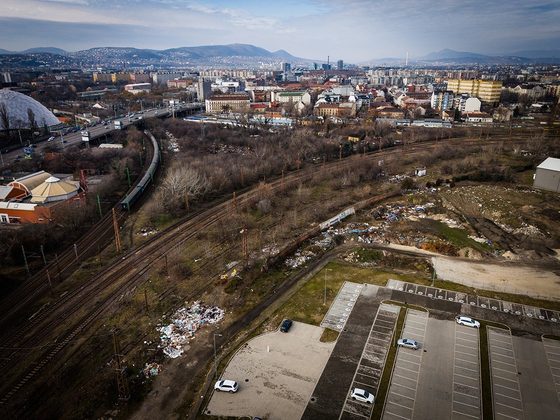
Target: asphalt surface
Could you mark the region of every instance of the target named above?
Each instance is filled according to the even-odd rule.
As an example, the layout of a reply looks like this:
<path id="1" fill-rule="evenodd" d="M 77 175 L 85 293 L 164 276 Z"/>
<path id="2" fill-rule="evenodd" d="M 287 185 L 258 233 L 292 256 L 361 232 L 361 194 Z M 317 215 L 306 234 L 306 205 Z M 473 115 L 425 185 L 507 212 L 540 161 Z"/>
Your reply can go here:
<path id="1" fill-rule="evenodd" d="M 559 373 L 557 369 L 552 369 L 549 365 L 547 357 L 543 343 L 538 341 L 520 337 L 512 337 L 513 346 L 518 373 L 517 377 L 520 387 L 522 399 L 524 416 L 526 420 L 537 420 L 558 419 L 560 416 L 560 404 L 553 376 L 552 371 Z"/>
<path id="2" fill-rule="evenodd" d="M 342 332 L 339 337 L 329 360 L 326 365 L 310 400 L 301 418 L 306 420 L 329 419 L 338 419 L 347 400 L 348 392 L 352 385 L 357 367 L 360 361 L 370 332 L 378 311 L 381 301 L 390 297 L 391 292 L 385 289 L 380 289 L 367 286 L 362 292 L 358 298 Z"/>

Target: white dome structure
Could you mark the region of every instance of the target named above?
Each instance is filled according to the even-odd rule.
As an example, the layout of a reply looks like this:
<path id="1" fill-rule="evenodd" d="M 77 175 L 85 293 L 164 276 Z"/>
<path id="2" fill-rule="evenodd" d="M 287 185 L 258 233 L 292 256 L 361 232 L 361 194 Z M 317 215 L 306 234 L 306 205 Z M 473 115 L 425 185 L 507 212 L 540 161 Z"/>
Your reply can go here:
<path id="1" fill-rule="evenodd" d="M 79 184 L 63 181 L 53 176 L 50 176 L 40 185 L 35 188 L 30 192 L 32 196 L 31 201 L 33 203 L 47 203 L 57 201 L 66 200 L 77 195 L 79 190 Z"/>
<path id="2" fill-rule="evenodd" d="M 30 124 L 28 110 L 33 111 L 35 122 L 37 128 L 41 128 L 45 126 L 50 127 L 55 126 L 60 124 L 60 122 L 53 113 L 37 101 L 26 95 L 7 89 L 0 89 L 0 107 L 4 104 L 9 120 L 9 127 L 4 127 L 4 122 L 0 115 L 0 130 L 13 129 L 30 129 Z"/>

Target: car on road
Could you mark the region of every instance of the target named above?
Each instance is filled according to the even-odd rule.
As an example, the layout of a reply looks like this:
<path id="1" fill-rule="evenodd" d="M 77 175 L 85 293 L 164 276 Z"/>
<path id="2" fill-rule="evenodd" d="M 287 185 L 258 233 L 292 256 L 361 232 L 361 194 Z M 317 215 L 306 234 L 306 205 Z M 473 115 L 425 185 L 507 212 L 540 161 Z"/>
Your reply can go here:
<path id="1" fill-rule="evenodd" d="M 280 329 L 281 332 L 287 333 L 290 329 L 292 325 L 293 322 L 291 320 L 287 319 L 285 319 L 282 323 Z"/>
<path id="2" fill-rule="evenodd" d="M 68 142 L 66 140 L 62 140 L 63 145 L 64 144 Z"/>
<path id="3" fill-rule="evenodd" d="M 370 404 L 373 404 L 374 400 L 374 395 L 365 390 L 358 388 L 354 388 L 351 393 L 351 397 L 352 399 Z"/>
<path id="4" fill-rule="evenodd" d="M 398 346 L 409 348 L 415 350 L 416 350 L 419 348 L 419 344 L 415 341 L 410 339 L 399 339 L 397 342 Z"/>
<path id="5" fill-rule="evenodd" d="M 230 380 L 220 380 L 222 381 L 217 381 L 214 387 L 215 390 L 218 391 L 234 393 L 237 392 L 238 388 L 238 383 L 234 381 Z"/>
<path id="6" fill-rule="evenodd" d="M 55 138 L 56 137 L 52 136 L 46 141 L 51 142 L 55 140 Z"/>
<path id="7" fill-rule="evenodd" d="M 456 322 L 461 325 L 469 326 L 471 327 L 480 328 L 480 323 L 477 321 L 469 317 L 459 316 L 456 317 Z"/>

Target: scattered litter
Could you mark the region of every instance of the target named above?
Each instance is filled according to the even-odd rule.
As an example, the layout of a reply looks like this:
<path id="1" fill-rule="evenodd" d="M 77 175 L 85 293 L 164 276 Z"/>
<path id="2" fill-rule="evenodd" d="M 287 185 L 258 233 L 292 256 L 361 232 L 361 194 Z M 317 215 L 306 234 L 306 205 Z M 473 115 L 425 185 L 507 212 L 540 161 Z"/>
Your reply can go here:
<path id="1" fill-rule="evenodd" d="M 149 236 L 150 235 L 158 233 L 159 229 L 141 229 L 140 231 L 136 232 L 137 235 L 141 235 L 145 237 Z"/>
<path id="2" fill-rule="evenodd" d="M 179 309 L 171 316 L 171 323 L 167 325 L 156 328 L 161 334 L 161 343 L 157 346 L 163 349 L 164 354 L 172 358 L 177 358 L 183 354 L 183 345 L 195 337 L 195 332 L 208 324 L 214 324 L 220 321 L 225 315 L 225 311 L 217 306 L 206 306 L 197 301 L 192 306 Z"/>
<path id="3" fill-rule="evenodd" d="M 158 364 L 154 362 L 152 363 L 146 363 L 145 367 L 139 373 L 145 375 L 146 378 L 149 378 L 151 376 L 156 376 L 161 372 L 162 368 L 159 364 Z"/>

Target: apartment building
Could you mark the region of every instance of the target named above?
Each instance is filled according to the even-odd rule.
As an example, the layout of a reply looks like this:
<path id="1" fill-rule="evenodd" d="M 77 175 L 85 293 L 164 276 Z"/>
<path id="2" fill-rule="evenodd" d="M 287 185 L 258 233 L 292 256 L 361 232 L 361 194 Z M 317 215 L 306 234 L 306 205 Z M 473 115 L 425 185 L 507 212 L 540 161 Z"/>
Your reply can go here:
<path id="1" fill-rule="evenodd" d="M 232 95 L 214 95 L 206 99 L 206 112 L 210 113 L 233 112 L 247 112 L 250 108 L 250 100 L 248 95 L 244 94 L 234 94 Z"/>
<path id="2" fill-rule="evenodd" d="M 467 80 L 461 79 L 449 79 L 447 82 L 447 89 L 454 92 L 456 94 L 468 93 L 469 95 L 478 97 L 484 104 L 491 104 L 499 102 L 501 93 L 502 81 L 486 81 L 478 79 Z"/>

